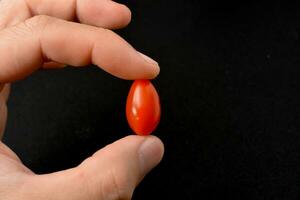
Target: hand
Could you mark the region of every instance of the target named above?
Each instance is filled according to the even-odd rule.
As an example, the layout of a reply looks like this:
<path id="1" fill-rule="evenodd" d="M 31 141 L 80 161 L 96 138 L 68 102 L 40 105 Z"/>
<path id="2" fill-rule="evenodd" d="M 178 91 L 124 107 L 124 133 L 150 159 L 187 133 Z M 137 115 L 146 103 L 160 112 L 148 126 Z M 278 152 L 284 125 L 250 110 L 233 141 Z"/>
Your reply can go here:
<path id="1" fill-rule="evenodd" d="M 130 10 L 126 6 L 108 0 L 0 0 L 0 83 L 9 83 L 27 76 L 39 68 L 62 68 L 65 64 L 75 66 L 84 66 L 92 63 L 115 76 L 125 79 L 151 79 L 159 74 L 159 65 L 150 58 L 138 52 L 125 41 L 109 29 L 121 28 L 129 23 L 131 16 Z M 0 199 L 11 200 L 102 200 L 130 199 L 136 186 L 149 171 L 161 161 L 164 149 L 163 145 L 159 139 L 155 137 L 128 136 L 102 149 L 81 163 L 78 167 L 50 174 L 37 175 L 24 166 L 16 154 L 0 141 Z M 9 84 L 3 85 L 0 95 L 0 139 L 5 126 L 7 111 L 6 103 L 9 93 Z"/>

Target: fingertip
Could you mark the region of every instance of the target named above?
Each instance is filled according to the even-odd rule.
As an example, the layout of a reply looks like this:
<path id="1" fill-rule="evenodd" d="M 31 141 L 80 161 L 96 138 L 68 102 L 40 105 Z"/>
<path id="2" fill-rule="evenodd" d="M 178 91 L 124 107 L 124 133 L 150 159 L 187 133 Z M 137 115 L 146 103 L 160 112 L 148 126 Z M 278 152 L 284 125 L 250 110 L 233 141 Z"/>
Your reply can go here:
<path id="1" fill-rule="evenodd" d="M 155 79 L 160 73 L 160 67 L 157 63 L 157 65 L 153 65 L 152 67 L 152 71 L 151 69 L 152 72 L 151 75 L 149 79 Z"/>
<path id="2" fill-rule="evenodd" d="M 160 66 L 158 64 L 156 71 L 155 70 L 155 74 L 154 78 L 158 76 L 160 73 Z"/>
<path id="3" fill-rule="evenodd" d="M 132 12 L 131 11 L 127 6 L 122 4 L 118 4 L 118 12 L 115 12 L 119 14 L 118 15 L 119 20 L 116 21 L 115 25 L 110 28 L 114 29 L 118 29 L 126 27 L 131 21 L 132 16 Z"/>
<path id="4" fill-rule="evenodd" d="M 138 53 L 146 63 L 148 67 L 148 71 L 149 73 L 147 78 L 149 79 L 153 79 L 157 77 L 159 75 L 160 71 L 160 67 L 158 63 L 158 62 L 146 55 L 140 52 L 138 52 Z"/>
<path id="5" fill-rule="evenodd" d="M 152 135 L 150 136 L 146 136 L 149 137 L 151 139 L 156 146 L 157 150 L 158 162 L 159 164 L 163 158 L 165 152 L 165 148 L 164 144 L 162 140 L 156 136 L 152 136 Z"/>
<path id="6" fill-rule="evenodd" d="M 165 151 L 163 142 L 159 138 L 155 136 L 143 136 L 131 135 L 117 141 L 110 146 L 110 151 L 116 150 L 114 151 L 124 154 L 125 149 L 129 150 L 126 155 L 131 155 L 129 160 L 133 163 L 136 162 L 139 170 L 139 175 L 138 182 L 148 173 L 161 162 Z M 124 159 L 124 156 L 121 157 Z M 117 153 L 114 154 L 117 155 Z"/>
<path id="7" fill-rule="evenodd" d="M 96 25 L 110 29 L 118 29 L 126 27 L 130 22 L 131 20 L 131 16 L 132 14 L 129 8 L 123 4 L 118 3 L 109 0 L 102 7 L 98 9 L 98 24 Z M 97 16 L 97 14 L 94 15 Z"/>
<path id="8" fill-rule="evenodd" d="M 102 27 L 110 29 L 118 29 L 122 28 L 126 26 L 130 23 L 131 19 L 131 13 L 130 9 L 126 6 L 122 4 L 109 0 L 99 1 L 95 2 L 95 0 L 89 0 L 87 1 L 80 1 L 79 0 L 77 8 L 78 6 L 77 16 L 82 23 L 84 23 L 100 27 Z"/>
<path id="9" fill-rule="evenodd" d="M 164 146 L 161 140 L 158 138 L 154 136 L 147 136 L 143 143 L 140 145 L 139 150 L 140 167 L 143 174 L 145 174 L 147 173 L 161 162 L 162 159 L 164 154 Z"/>

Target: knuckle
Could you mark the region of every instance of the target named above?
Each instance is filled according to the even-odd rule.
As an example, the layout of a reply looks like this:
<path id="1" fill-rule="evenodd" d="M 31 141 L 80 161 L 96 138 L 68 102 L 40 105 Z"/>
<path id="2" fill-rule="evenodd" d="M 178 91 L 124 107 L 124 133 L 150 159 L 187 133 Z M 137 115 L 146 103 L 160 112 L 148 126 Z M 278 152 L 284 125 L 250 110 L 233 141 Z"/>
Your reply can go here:
<path id="1" fill-rule="evenodd" d="M 75 175 L 74 180 L 73 178 L 74 183 L 82 183 L 79 185 L 83 186 L 82 185 L 85 187 L 80 187 L 81 192 L 86 198 L 92 200 L 100 198 L 96 191 L 91 190 L 93 189 L 91 182 L 92 184 L 91 176 L 88 175 L 86 171 L 82 168 L 77 168 L 75 171 Z"/>
<path id="2" fill-rule="evenodd" d="M 86 170 L 91 163 L 93 163 L 95 158 L 92 156 L 85 161 L 77 170 L 76 175 L 75 182 L 80 182 L 85 186 L 81 189 L 87 199 L 93 200 L 96 199 L 100 199 L 123 200 L 130 200 L 132 197 L 133 191 L 131 191 L 131 188 L 126 177 L 117 171 L 116 168 L 112 168 L 103 173 L 98 175 L 93 174 L 92 175 L 90 171 Z"/>
<path id="3" fill-rule="evenodd" d="M 109 29 L 105 28 L 101 28 L 97 30 L 97 34 L 98 33 L 96 37 L 99 37 L 100 42 L 101 40 L 110 44 L 111 47 L 114 47 L 114 50 L 118 49 L 120 46 L 124 45 L 124 42 L 122 38 L 117 34 L 113 31 Z"/>
<path id="4" fill-rule="evenodd" d="M 133 191 L 130 190 L 130 187 L 128 187 L 128 183 L 127 182 L 126 177 L 123 176 L 115 170 L 111 169 L 109 172 L 106 188 L 104 188 L 104 192 L 112 195 L 112 199 L 119 200 L 129 200 L 133 197 L 132 196 Z"/>
<path id="5" fill-rule="evenodd" d="M 42 15 L 37 15 L 22 22 L 14 26 L 11 26 L 7 28 L 2 30 L 0 33 L 1 38 L 11 40 L 22 38 L 25 36 L 37 35 L 38 34 L 42 32 L 43 32 L 46 27 L 47 26 L 53 22 L 54 22 L 54 18 L 48 16 Z"/>
<path id="6" fill-rule="evenodd" d="M 31 32 L 35 32 L 37 30 L 43 31 L 46 27 L 48 25 L 54 22 L 54 18 L 44 15 L 38 15 L 24 21 L 24 24 L 25 28 Z"/>

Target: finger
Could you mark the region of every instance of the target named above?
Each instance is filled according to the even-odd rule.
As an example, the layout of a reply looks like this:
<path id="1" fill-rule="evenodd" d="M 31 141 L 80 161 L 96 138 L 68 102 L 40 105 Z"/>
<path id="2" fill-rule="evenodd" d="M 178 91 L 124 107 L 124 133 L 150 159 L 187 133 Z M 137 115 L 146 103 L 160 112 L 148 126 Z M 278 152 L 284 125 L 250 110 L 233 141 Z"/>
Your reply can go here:
<path id="1" fill-rule="evenodd" d="M 14 25 L 31 17 L 32 16 L 25 1 L 21 0 L 0 0 L 0 30 L 8 26 L 10 26 Z"/>
<path id="2" fill-rule="evenodd" d="M 5 130 L 7 118 L 7 101 L 10 91 L 10 85 L 8 84 L 3 84 L 1 85 L 2 89 L 0 95 L 0 142 L 2 138 Z M 1 146 L 0 148 L 0 154 L 1 152 Z"/>
<path id="3" fill-rule="evenodd" d="M 159 72 L 159 67 L 157 63 L 149 58 L 142 56 L 124 40 L 110 30 L 69 22 L 46 16 L 38 16 L 28 20 L 21 24 L 6 29 L 0 32 L 0 82 L 9 82 L 23 78 L 37 69 L 43 64 L 44 60 L 49 60 L 74 66 L 83 66 L 91 63 L 99 66 L 106 71 L 120 78 L 127 79 L 150 79 L 155 77 Z"/>
<path id="4" fill-rule="evenodd" d="M 139 182 L 143 179 L 145 175 L 161 161 L 164 151 L 163 143 L 156 137 L 152 136 L 147 137 L 133 136 L 129 136 L 116 142 L 97 152 L 90 158 L 83 162 L 79 167 L 79 169 L 91 176 L 97 176 L 99 168 L 103 173 L 98 180 L 104 181 L 105 186 L 102 192 L 107 193 L 113 192 L 119 193 L 126 192 L 130 195 Z M 95 190 L 97 187 L 97 182 L 95 182 Z M 111 190 L 117 189 L 117 191 L 108 191 Z M 102 179 L 104 173 L 105 179 Z"/>
<path id="5" fill-rule="evenodd" d="M 122 199 L 130 199 L 134 189 L 144 176 L 161 161 L 163 155 L 164 149 L 162 142 L 157 137 L 151 137 L 129 136 L 114 143 L 108 146 L 96 153 L 91 157 L 84 161 L 79 167 L 69 170 L 57 173 L 36 177 L 32 181 L 30 184 L 31 187 L 37 188 L 37 190 L 47 191 L 45 195 L 51 193 L 54 200 L 55 199 L 73 200 L 86 199 L 92 200 L 105 199 L 109 199 L 113 200 Z M 34 194 L 41 199 L 47 196 L 39 196 L 42 194 Z"/>
<path id="6" fill-rule="evenodd" d="M 124 5 L 115 2 L 110 0 L 65 0 L 63 3 L 59 0 L 26 0 L 28 6 L 33 14 L 34 15 L 47 15 L 67 20 L 71 20 L 78 19 L 82 23 L 106 28 L 113 29 L 121 28 L 125 26 L 130 22 L 131 18 L 131 13 L 129 9 Z"/>
<path id="7" fill-rule="evenodd" d="M 8 147 L 3 143 L 0 141 L 0 154 L 4 155 L 16 161 L 21 162 L 21 161 L 17 155 Z"/>
<path id="8" fill-rule="evenodd" d="M 13 182 L 13 186 L 17 186 L 16 182 L 18 182 L 24 178 L 29 175 L 33 175 L 33 172 L 25 166 L 23 164 L 19 157 L 13 152 L 10 148 L 0 141 L 0 164 L 1 162 L 0 169 L 0 182 L 1 188 L 2 190 L 4 185 L 11 187 Z M 0 191 L 0 192 L 2 196 L 1 189 Z M 17 190 L 13 191 L 16 192 Z"/>
<path id="9" fill-rule="evenodd" d="M 3 98 L 6 103 L 10 94 L 10 88 L 11 88 L 10 84 L 4 84 L 4 86 L 0 94 L 1 97 L 0 98 Z"/>

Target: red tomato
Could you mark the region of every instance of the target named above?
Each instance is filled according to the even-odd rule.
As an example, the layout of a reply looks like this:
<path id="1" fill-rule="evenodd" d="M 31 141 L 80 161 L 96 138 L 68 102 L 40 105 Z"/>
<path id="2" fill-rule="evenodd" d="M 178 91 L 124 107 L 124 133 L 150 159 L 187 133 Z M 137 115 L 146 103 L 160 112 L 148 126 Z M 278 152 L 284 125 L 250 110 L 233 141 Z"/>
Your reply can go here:
<path id="1" fill-rule="evenodd" d="M 148 135 L 152 133 L 157 126 L 160 120 L 161 110 L 160 106 L 160 102 L 158 94 L 156 90 L 149 80 L 136 80 L 132 85 L 127 98 L 126 109 L 126 114 L 128 122 L 130 126 L 135 133 L 139 135 Z"/>

